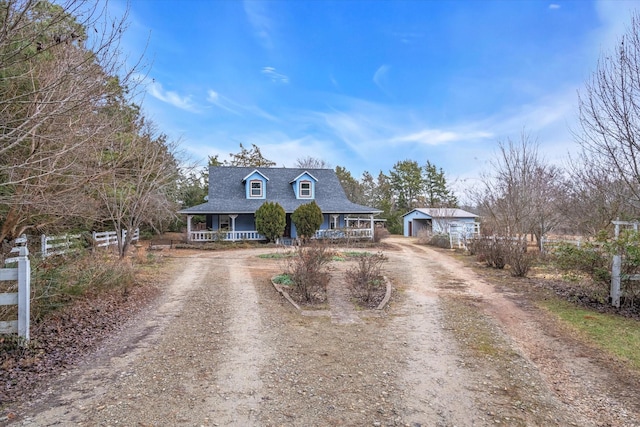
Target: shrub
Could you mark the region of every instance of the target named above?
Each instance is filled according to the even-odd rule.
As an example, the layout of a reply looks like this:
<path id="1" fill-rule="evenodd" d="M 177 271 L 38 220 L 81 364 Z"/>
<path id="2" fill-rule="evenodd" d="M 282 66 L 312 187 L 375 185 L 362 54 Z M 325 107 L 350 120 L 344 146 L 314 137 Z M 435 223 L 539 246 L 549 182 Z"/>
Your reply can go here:
<path id="1" fill-rule="evenodd" d="M 446 249 L 450 249 L 451 248 L 451 244 L 450 240 L 449 235 L 445 234 L 435 234 L 433 235 L 432 235 L 428 242 L 428 245 Z"/>
<path id="2" fill-rule="evenodd" d="M 503 269 L 507 263 L 506 256 L 505 240 L 497 237 L 483 237 L 478 239 L 474 239 L 470 245 L 470 252 L 474 254 L 479 262 L 484 262 L 487 266 L 498 269 Z"/>
<path id="3" fill-rule="evenodd" d="M 347 281 L 355 297 L 368 304 L 375 302 L 373 300 L 379 289 L 386 286 L 382 273 L 382 266 L 388 260 L 381 252 L 364 256 L 358 257 L 358 261 L 356 266 L 346 272 Z"/>
<path id="4" fill-rule="evenodd" d="M 586 274 L 597 282 L 608 285 L 611 279 L 609 268 L 610 261 L 608 256 L 605 251 L 594 245 L 587 243 L 581 247 L 568 243 L 560 243 L 554 250 L 552 256 L 555 264 L 562 270 L 571 270 Z"/>
<path id="5" fill-rule="evenodd" d="M 375 227 L 374 230 L 373 240 L 376 244 L 380 242 L 384 239 L 388 237 L 389 237 L 390 233 L 386 228 L 380 227 Z"/>
<path id="6" fill-rule="evenodd" d="M 527 245 L 525 240 L 507 240 L 505 243 L 505 257 L 510 269 L 512 275 L 516 277 L 525 277 L 536 259 L 536 253 L 534 252 L 527 251 Z"/>
<path id="7" fill-rule="evenodd" d="M 323 302 L 326 298 L 326 288 L 328 281 L 328 274 L 324 271 L 324 267 L 331 259 L 331 254 L 326 250 L 326 246 L 318 243 L 313 245 L 297 247 L 296 252 L 297 256 L 290 258 L 286 269 L 286 273 L 291 279 L 294 284 L 295 289 L 304 301 L 309 302 Z"/>
<path id="8" fill-rule="evenodd" d="M 308 241 L 320 227 L 324 220 L 322 212 L 314 200 L 313 202 L 299 206 L 293 213 L 291 217 L 292 220 L 295 225 L 298 235 L 302 237 L 303 241 Z"/>
<path id="9" fill-rule="evenodd" d="M 292 279 L 288 274 L 282 274 L 275 276 L 273 279 L 274 283 L 279 284 L 286 286 L 291 286 L 295 284 Z"/>
<path id="10" fill-rule="evenodd" d="M 120 289 L 124 291 L 135 283 L 135 271 L 131 264 L 116 259 L 107 251 L 96 251 L 95 253 L 87 252 L 76 252 L 71 256 L 57 256 L 44 259 L 33 258 L 31 264 L 32 270 L 31 283 L 32 297 L 31 308 L 32 318 L 37 322 L 46 315 L 65 306 L 78 298 L 91 293 L 98 293 L 113 289 Z"/>
<path id="11" fill-rule="evenodd" d="M 258 209 L 255 214 L 256 230 L 266 238 L 269 242 L 274 241 L 283 236 L 286 225 L 286 215 L 284 210 L 281 205 L 276 202 L 265 202 Z"/>

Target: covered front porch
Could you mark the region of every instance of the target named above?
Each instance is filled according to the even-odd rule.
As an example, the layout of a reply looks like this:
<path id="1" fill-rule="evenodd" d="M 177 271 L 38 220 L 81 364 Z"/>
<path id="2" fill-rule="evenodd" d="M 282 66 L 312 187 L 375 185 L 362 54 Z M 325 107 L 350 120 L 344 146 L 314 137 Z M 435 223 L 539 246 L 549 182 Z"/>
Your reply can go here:
<path id="1" fill-rule="evenodd" d="M 208 230 L 194 230 L 192 222 L 194 215 L 187 215 L 187 240 L 190 242 L 203 242 L 226 241 L 234 242 L 237 241 L 256 241 L 267 240 L 263 236 L 254 229 L 247 229 L 247 220 L 238 223 L 239 214 L 231 214 L 229 215 L 219 215 L 215 216 L 216 221 L 213 225 L 213 215 L 207 217 L 207 222 Z M 240 230 L 236 229 L 237 224 Z"/>
<path id="2" fill-rule="evenodd" d="M 241 241 L 261 241 L 267 239 L 255 229 L 255 221 L 253 215 L 224 214 L 226 215 L 212 215 L 207 218 L 207 230 L 195 230 L 192 221 L 194 215 L 187 215 L 187 241 L 192 242 L 205 242 L 226 241 L 230 242 Z M 313 239 L 320 239 L 373 240 L 376 223 L 384 220 L 376 220 L 373 215 L 366 217 L 350 217 L 345 214 L 324 214 L 325 219 L 319 230 L 314 234 Z M 289 213 L 287 214 L 287 224 L 284 237 L 289 240 L 297 238 L 295 227 L 291 222 Z"/>

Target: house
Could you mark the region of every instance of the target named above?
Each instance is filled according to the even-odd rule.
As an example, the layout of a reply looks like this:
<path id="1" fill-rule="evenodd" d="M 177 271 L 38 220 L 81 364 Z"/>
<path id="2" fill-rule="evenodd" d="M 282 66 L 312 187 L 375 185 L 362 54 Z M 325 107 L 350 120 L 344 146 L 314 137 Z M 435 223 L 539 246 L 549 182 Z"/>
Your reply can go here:
<path id="1" fill-rule="evenodd" d="M 478 215 L 456 208 L 416 208 L 403 215 L 403 224 L 404 236 L 417 236 L 424 231 L 435 234 L 444 234 L 455 235 L 467 239 L 479 234 L 480 229 L 480 225 L 477 221 Z"/>
<path id="2" fill-rule="evenodd" d="M 255 225 L 255 213 L 264 202 L 276 202 L 284 208 L 286 216 L 285 238 L 297 238 L 295 226 L 292 222 L 291 215 L 299 206 L 315 201 L 323 213 L 324 221 L 315 237 L 350 237 L 373 238 L 374 216 L 382 212 L 377 209 L 356 204 L 348 200 L 334 170 L 330 169 L 316 169 L 214 166 L 209 168 L 209 191 L 206 203 L 178 211 L 187 215 L 187 232 L 189 241 L 238 240 L 261 240 L 265 238 L 257 232 Z M 205 215 L 207 231 L 193 231 L 191 221 L 194 215 Z"/>

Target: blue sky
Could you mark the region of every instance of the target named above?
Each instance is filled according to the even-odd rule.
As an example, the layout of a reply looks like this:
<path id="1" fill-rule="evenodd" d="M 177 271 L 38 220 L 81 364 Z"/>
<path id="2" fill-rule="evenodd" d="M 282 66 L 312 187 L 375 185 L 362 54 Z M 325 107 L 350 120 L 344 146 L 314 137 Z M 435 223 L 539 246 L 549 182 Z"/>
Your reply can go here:
<path id="1" fill-rule="evenodd" d="M 523 0 L 393 1 L 371 0 L 365 1 L 275 0 L 265 1 L 131 0 L 129 7 L 130 26 L 121 49 L 132 59 L 144 52 L 149 63 L 143 105 L 146 115 L 170 138 L 180 140 L 183 151 L 193 160 L 206 165 L 207 156 L 218 154 L 222 161 L 241 144 L 259 146 L 266 158 L 276 161 L 278 166 L 293 166 L 297 158 L 309 156 L 323 159 L 332 166 L 344 166 L 358 179 L 364 171 L 388 173 L 395 163 L 409 158 L 423 164 L 428 160 L 444 170 L 450 182 L 457 182 L 459 190 L 489 168 L 499 140 L 518 139 L 523 130 L 539 140 L 542 153 L 551 161 L 560 162 L 577 149 L 570 132 L 576 128 L 578 92 L 595 69 L 599 57 L 613 48 L 629 24 L 631 11 L 640 10 L 640 1 L 531 1 Z M 121 13 L 127 5 L 124 0 L 111 1 L 112 12 Z"/>

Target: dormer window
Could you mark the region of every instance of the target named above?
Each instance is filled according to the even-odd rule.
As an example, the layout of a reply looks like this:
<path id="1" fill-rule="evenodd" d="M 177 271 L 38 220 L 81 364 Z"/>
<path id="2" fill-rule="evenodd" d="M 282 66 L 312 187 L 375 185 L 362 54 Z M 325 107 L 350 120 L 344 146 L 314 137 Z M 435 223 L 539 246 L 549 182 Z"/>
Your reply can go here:
<path id="1" fill-rule="evenodd" d="M 263 182 L 260 180 L 251 180 L 250 183 L 250 197 L 255 198 L 261 198 L 263 195 Z"/>
<path id="2" fill-rule="evenodd" d="M 245 194 L 247 199 L 266 199 L 267 185 L 269 178 L 262 173 L 256 169 L 251 173 L 244 177 L 242 181 L 245 187 Z"/>
<path id="3" fill-rule="evenodd" d="M 300 184 L 299 193 L 299 197 L 302 198 L 311 198 L 312 194 L 311 183 L 310 181 L 300 181 L 299 186 Z"/>
<path id="4" fill-rule="evenodd" d="M 318 180 L 312 175 L 309 172 L 305 171 L 292 180 L 290 183 L 297 199 L 314 199 L 316 195 L 317 188 L 316 187 Z"/>

